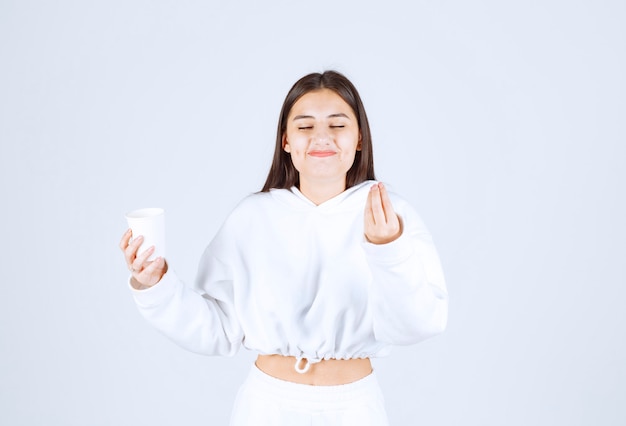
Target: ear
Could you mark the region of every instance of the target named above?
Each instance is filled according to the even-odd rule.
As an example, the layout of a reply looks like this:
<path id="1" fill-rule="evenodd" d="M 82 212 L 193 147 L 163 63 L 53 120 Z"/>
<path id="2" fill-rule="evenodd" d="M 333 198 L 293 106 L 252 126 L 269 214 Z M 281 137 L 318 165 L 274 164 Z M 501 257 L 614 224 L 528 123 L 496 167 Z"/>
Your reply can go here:
<path id="1" fill-rule="evenodd" d="M 356 149 L 357 151 L 361 151 L 362 149 L 362 137 L 361 132 L 359 132 L 359 136 L 357 145 Z"/>
<path id="2" fill-rule="evenodd" d="M 283 134 L 282 139 L 282 146 L 285 152 L 290 153 L 290 146 L 287 140 L 286 135 L 287 134 Z"/>

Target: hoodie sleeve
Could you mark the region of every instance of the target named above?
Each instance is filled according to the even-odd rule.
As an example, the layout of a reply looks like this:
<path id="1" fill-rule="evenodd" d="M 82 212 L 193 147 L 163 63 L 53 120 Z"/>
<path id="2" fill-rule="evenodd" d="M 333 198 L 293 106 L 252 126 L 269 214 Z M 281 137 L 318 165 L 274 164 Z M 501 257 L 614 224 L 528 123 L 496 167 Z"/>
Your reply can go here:
<path id="1" fill-rule="evenodd" d="M 364 241 L 363 245 L 373 278 L 372 287 L 372 303 L 374 323 L 374 333 L 377 340 L 387 343 L 400 345 L 413 344 L 444 331 L 447 323 L 448 307 L 448 297 L 445 282 L 438 255 L 430 235 L 415 210 L 403 200 L 393 197 L 392 201 L 396 212 L 402 220 L 403 232 L 401 236 L 391 243 L 378 245 Z"/>
<path id="2" fill-rule="evenodd" d="M 158 330 L 180 346 L 193 352 L 206 355 L 234 355 L 240 347 L 243 339 L 243 333 L 237 318 L 234 305 L 233 276 L 229 267 L 213 255 L 215 246 L 220 242 L 215 239 L 203 254 L 194 288 L 187 287 L 170 269 L 155 286 L 144 290 L 131 289 L 135 301 L 142 316 Z"/>

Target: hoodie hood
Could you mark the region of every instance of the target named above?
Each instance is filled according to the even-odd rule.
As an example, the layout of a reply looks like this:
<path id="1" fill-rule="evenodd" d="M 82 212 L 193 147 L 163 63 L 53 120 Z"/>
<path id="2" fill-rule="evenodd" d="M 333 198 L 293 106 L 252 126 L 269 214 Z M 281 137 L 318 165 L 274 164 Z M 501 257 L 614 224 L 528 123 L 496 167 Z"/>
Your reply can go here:
<path id="1" fill-rule="evenodd" d="M 326 211 L 331 210 L 335 211 L 354 208 L 356 206 L 364 207 L 370 187 L 378 181 L 368 180 L 349 188 L 336 196 L 318 205 L 315 204 L 304 195 L 295 186 L 289 189 L 274 189 L 270 190 L 270 194 L 277 200 L 296 210 L 311 210 Z"/>

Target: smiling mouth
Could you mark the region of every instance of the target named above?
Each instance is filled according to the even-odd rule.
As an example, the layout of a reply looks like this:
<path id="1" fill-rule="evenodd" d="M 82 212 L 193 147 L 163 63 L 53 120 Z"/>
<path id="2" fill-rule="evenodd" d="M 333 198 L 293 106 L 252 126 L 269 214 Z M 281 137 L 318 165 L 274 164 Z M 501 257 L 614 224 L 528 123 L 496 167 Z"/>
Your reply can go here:
<path id="1" fill-rule="evenodd" d="M 327 157 L 335 155 L 337 153 L 334 151 L 311 151 L 308 153 L 310 156 L 317 157 Z"/>

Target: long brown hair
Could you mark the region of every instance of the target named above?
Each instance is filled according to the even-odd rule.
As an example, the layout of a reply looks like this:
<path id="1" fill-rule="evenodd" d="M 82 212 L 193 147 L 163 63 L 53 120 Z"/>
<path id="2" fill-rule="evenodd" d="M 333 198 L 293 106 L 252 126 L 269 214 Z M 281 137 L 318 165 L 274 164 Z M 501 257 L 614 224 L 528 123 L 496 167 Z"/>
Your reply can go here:
<path id="1" fill-rule="evenodd" d="M 299 186 L 299 174 L 292 162 L 290 156 L 283 148 L 283 136 L 286 132 L 288 116 L 294 104 L 304 95 L 312 91 L 323 89 L 330 89 L 339 95 L 352 109 L 357 119 L 361 137 L 361 150 L 356 152 L 354 163 L 348 171 L 346 177 L 346 189 L 358 184 L 367 180 L 376 180 L 374 171 L 371 134 L 367 117 L 362 101 L 354 85 L 343 75 L 335 71 L 330 70 L 322 73 L 312 73 L 303 77 L 294 84 L 286 96 L 281 110 L 278 124 L 275 149 L 272 164 L 262 191 L 266 192 L 273 188 L 280 189 L 288 189 L 294 186 Z"/>

